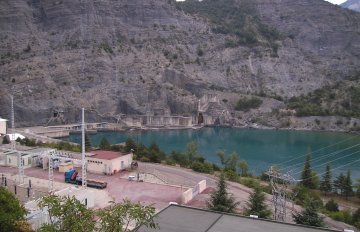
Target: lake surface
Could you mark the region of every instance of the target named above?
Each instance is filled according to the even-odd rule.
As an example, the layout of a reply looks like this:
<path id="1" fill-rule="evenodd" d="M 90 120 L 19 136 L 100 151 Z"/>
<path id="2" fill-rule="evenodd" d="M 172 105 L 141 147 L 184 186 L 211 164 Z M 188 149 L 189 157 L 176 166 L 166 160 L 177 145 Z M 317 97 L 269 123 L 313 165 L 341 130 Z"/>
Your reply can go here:
<path id="1" fill-rule="evenodd" d="M 360 178 L 360 161 L 354 163 L 350 163 L 360 159 L 360 136 L 351 134 L 327 132 L 294 131 L 286 130 L 264 130 L 229 128 L 204 128 L 196 130 L 154 130 L 150 131 L 136 130 L 124 132 L 100 132 L 90 136 L 92 145 L 98 145 L 102 137 L 105 136 L 111 144 L 124 142 L 127 138 L 131 138 L 148 146 L 154 142 L 158 144 L 160 148 L 168 154 L 173 150 L 185 152 L 187 144 L 193 141 L 197 142 L 199 151 L 209 162 L 220 163 L 216 154 L 218 150 L 223 150 L 227 154 L 234 152 L 238 153 L 239 158 L 247 161 L 251 172 L 258 175 L 263 171 L 268 169 L 270 165 L 277 164 L 285 172 L 291 170 L 292 175 L 299 177 L 305 158 L 305 154 L 311 151 L 313 160 L 312 167 L 320 174 L 324 172 L 326 163 L 331 161 L 333 172 L 333 176 L 337 175 L 341 172 L 346 172 L 350 168 L 353 179 Z M 72 134 L 69 138 L 70 141 L 80 143 L 80 134 Z"/>

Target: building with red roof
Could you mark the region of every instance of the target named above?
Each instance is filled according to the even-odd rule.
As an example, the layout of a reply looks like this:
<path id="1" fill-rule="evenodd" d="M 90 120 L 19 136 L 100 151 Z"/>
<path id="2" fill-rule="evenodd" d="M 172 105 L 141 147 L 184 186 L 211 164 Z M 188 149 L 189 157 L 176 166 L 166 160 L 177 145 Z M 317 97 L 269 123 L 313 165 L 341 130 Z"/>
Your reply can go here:
<path id="1" fill-rule="evenodd" d="M 125 153 L 113 151 L 97 150 L 93 151 L 91 151 L 87 156 L 87 171 L 94 173 L 102 174 L 111 175 L 130 167 L 133 160 L 133 154 L 131 153 Z"/>

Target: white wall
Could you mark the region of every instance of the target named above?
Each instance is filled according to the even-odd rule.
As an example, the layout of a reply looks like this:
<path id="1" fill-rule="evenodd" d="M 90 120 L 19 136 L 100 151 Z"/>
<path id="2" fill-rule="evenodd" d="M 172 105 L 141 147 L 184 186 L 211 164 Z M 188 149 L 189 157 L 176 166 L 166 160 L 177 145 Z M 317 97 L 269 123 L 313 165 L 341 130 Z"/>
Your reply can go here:
<path id="1" fill-rule="evenodd" d="M 7 134 L 6 131 L 7 133 L 6 128 L 7 130 L 6 121 L 5 120 L 0 119 L 0 134 Z"/>

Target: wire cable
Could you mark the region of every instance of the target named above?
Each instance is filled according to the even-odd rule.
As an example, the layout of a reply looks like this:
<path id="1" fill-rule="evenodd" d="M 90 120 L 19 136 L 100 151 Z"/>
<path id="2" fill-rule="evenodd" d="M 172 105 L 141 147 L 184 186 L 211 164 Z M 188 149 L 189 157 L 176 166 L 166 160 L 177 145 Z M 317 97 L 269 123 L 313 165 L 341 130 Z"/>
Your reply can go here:
<path id="1" fill-rule="evenodd" d="M 276 164 L 274 165 L 278 166 L 282 166 L 282 165 L 292 161 L 306 156 L 310 154 L 313 154 L 330 147 L 341 144 L 342 143 L 349 140 L 354 139 L 354 138 L 359 136 L 360 135 L 355 135 L 351 137 L 343 140 L 334 144 L 318 149 L 312 152 L 307 152 L 306 154 L 299 156 L 296 157 L 286 161 Z"/>
<path id="2" fill-rule="evenodd" d="M 339 154 L 344 151 L 351 149 L 360 145 L 360 144 L 356 144 L 354 145 L 349 147 L 336 151 L 326 154 L 319 156 L 311 160 L 311 162 L 316 162 L 325 158 L 333 156 Z M 296 169 L 295 170 L 299 168 L 303 165 L 303 162 L 299 162 L 294 164 L 283 168 L 278 170 L 292 169 Z M 295 167 L 298 166 L 299 166 L 300 164 L 300 167 Z M 307 153 L 310 154 L 312 153 Z"/>
<path id="3" fill-rule="evenodd" d="M 322 164 L 311 167 L 312 169 L 320 167 L 326 165 L 328 163 L 332 163 L 334 161 L 342 159 L 350 156 L 360 152 L 360 150 L 349 154 L 345 156 L 340 157 Z M 302 172 L 303 171 L 300 171 L 293 174 L 298 174 Z"/>
<path id="4" fill-rule="evenodd" d="M 332 172 L 334 170 L 340 169 L 338 168 L 342 168 L 351 164 L 352 164 L 356 163 L 360 161 L 360 158 L 356 160 L 343 165 L 339 166 L 335 168 L 332 168 Z M 308 177 L 310 178 L 302 179 L 297 180 L 298 182 L 306 180 L 313 178 L 314 177 Z M 320 176 L 326 173 L 326 170 L 325 172 L 318 174 L 318 176 Z"/>

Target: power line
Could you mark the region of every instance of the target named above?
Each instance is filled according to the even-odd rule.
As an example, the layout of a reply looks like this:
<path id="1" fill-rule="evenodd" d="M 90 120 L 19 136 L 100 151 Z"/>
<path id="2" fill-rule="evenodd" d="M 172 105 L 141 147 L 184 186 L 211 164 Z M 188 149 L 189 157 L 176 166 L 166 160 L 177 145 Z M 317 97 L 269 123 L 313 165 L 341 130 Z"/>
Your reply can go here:
<path id="1" fill-rule="evenodd" d="M 340 153 L 353 148 L 359 146 L 360 144 L 356 144 L 356 145 L 351 146 L 343 149 L 326 154 L 322 155 L 311 160 L 313 163 L 323 159 L 329 157 L 339 154 L 341 154 Z M 280 170 L 292 168 L 296 170 L 297 169 L 301 168 L 301 167 L 303 164 L 303 162 L 299 162 L 299 163 L 294 164 L 287 167 L 285 167 L 282 169 L 280 169 Z M 295 167 L 298 166 L 299 166 L 300 164 L 300 167 Z"/>
<path id="2" fill-rule="evenodd" d="M 342 168 L 351 164 L 352 164 L 356 163 L 360 161 L 360 158 L 356 160 L 343 165 L 339 166 L 335 168 L 332 168 L 332 170 L 336 170 L 340 168 Z M 302 179 L 298 180 L 298 182 L 310 179 L 313 177 L 308 177 L 310 178 Z M 324 172 L 319 174 L 317 175 L 320 176 L 326 173 L 327 172 Z"/>
<path id="3" fill-rule="evenodd" d="M 345 156 L 340 157 L 322 164 L 314 166 L 311 168 L 316 168 L 326 165 L 327 163 L 331 163 L 337 160 L 339 160 L 350 156 L 360 152 L 360 151 L 356 151 L 356 152 L 351 153 Z M 300 171 L 293 174 L 298 174 L 302 172 L 303 171 Z"/>
<path id="4" fill-rule="evenodd" d="M 313 154 L 320 151 L 333 146 L 337 145 L 354 138 L 360 135 L 355 135 L 351 137 L 336 143 L 322 148 L 316 150 L 312 152 L 307 152 L 306 154 L 299 156 L 296 157 L 286 161 L 276 164 L 276 166 L 280 166 L 284 164 L 288 163 L 297 159 L 302 158 L 308 155 L 309 154 L 313 153 Z"/>

